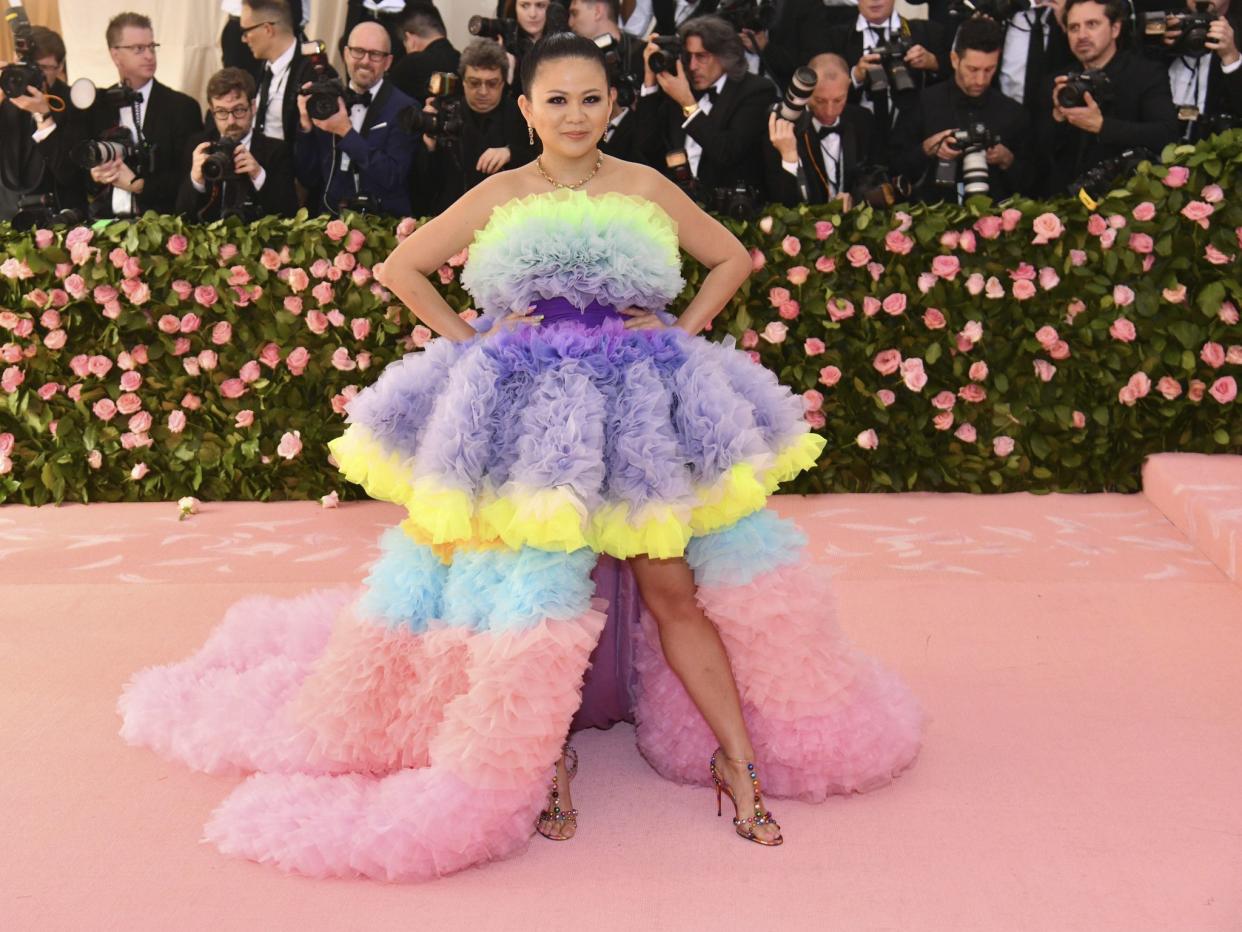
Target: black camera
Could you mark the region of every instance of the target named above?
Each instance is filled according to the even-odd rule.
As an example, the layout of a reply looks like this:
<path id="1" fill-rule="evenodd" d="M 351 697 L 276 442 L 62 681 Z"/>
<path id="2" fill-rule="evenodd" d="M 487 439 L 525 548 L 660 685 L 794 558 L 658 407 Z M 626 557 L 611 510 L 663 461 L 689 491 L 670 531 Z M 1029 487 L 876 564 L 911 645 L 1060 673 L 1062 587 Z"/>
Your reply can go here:
<path id="1" fill-rule="evenodd" d="M 652 40 L 658 47 L 657 51 L 653 52 L 648 60 L 648 65 L 654 74 L 666 73 L 675 74 L 679 63 L 684 56 L 684 44 L 679 36 L 655 36 Z"/>
<path id="2" fill-rule="evenodd" d="M 70 158 L 81 168 L 90 169 L 119 158 L 133 168 L 135 162 L 141 162 L 142 148 L 135 144 L 128 130 L 118 127 L 119 132 L 115 131 L 104 134 L 104 138 L 97 140 L 86 140 L 73 147 L 70 151 Z"/>
<path id="3" fill-rule="evenodd" d="M 737 220 L 748 220 L 757 217 L 761 212 L 765 203 L 759 191 L 751 186 L 741 182 L 732 186 L 707 189 L 703 201 L 706 209 L 719 215 Z"/>
<path id="4" fill-rule="evenodd" d="M 609 85 L 617 91 L 617 102 L 619 106 L 627 108 L 632 107 L 640 92 L 641 78 L 627 69 L 622 53 L 623 46 L 612 35 L 605 33 L 592 41 L 603 51 Z"/>
<path id="5" fill-rule="evenodd" d="M 1242 116 L 1224 113 L 1202 115 L 1195 121 L 1196 125 L 1193 137 L 1196 141 L 1235 129 L 1242 128 Z"/>
<path id="6" fill-rule="evenodd" d="M 33 87 L 38 90 L 45 90 L 46 84 L 42 71 L 33 60 L 33 39 L 32 28 L 23 7 L 17 5 L 11 7 L 5 14 L 5 19 L 8 23 L 13 37 L 16 56 L 19 61 L 5 66 L 0 72 L 0 88 L 8 98 L 26 96 L 28 87 Z"/>
<path id="7" fill-rule="evenodd" d="M 492 18 L 476 15 L 469 19 L 467 28 L 470 34 L 482 38 L 498 39 L 503 42 L 505 49 L 512 52 L 517 50 L 519 37 L 519 26 L 517 20 L 512 18 Z"/>
<path id="8" fill-rule="evenodd" d="M 301 53 L 307 59 L 311 73 L 311 79 L 298 93 L 306 97 L 306 108 L 308 116 L 313 120 L 326 120 L 336 114 L 345 101 L 347 93 L 344 85 L 329 64 L 323 42 L 315 41 L 301 43 Z"/>
<path id="9" fill-rule="evenodd" d="M 786 90 L 784 99 L 773 105 L 773 111 L 782 119 L 795 124 L 804 111 L 807 103 L 814 91 L 818 78 L 815 70 L 803 65 L 796 70 Z"/>
<path id="10" fill-rule="evenodd" d="M 714 14 L 728 21 L 737 31 L 748 30 L 756 32 L 764 31 L 768 29 L 774 17 L 775 7 L 773 0 L 722 0 Z"/>
<path id="11" fill-rule="evenodd" d="M 204 180 L 210 183 L 216 183 L 224 181 L 235 181 L 240 177 L 236 171 L 234 157 L 236 151 L 240 145 L 240 141 L 227 136 L 222 136 L 208 147 L 205 151 L 205 157 L 201 169 Z"/>
<path id="12" fill-rule="evenodd" d="M 911 41 L 903 36 L 898 36 L 886 43 L 872 48 L 868 54 L 877 55 L 880 60 L 867 66 L 865 83 L 866 89 L 871 95 L 888 92 L 899 93 L 913 91 L 916 87 L 914 77 L 903 59 L 912 47 Z"/>
<path id="13" fill-rule="evenodd" d="M 1017 13 L 1027 10 L 1032 6 L 1031 0 L 953 0 L 949 7 L 947 14 L 950 20 L 965 20 L 977 15 L 987 17 L 1000 24 L 1004 25 Z"/>
<path id="14" fill-rule="evenodd" d="M 340 213 L 348 211 L 361 214 L 369 214 L 380 213 L 382 206 L 379 198 L 371 195 L 359 193 L 340 202 Z"/>
<path id="15" fill-rule="evenodd" d="M 849 193 L 854 203 L 865 204 L 879 210 L 886 210 L 901 202 L 908 201 L 913 188 L 903 176 L 892 176 L 884 166 L 860 166 L 854 183 Z"/>
<path id="16" fill-rule="evenodd" d="M 1091 94 L 1097 105 L 1102 107 L 1113 100 L 1113 89 L 1110 79 L 1102 70 L 1089 69 L 1084 71 L 1069 74 L 1065 83 L 1060 89 L 1056 96 L 1057 103 L 1063 108 L 1073 108 L 1085 106 L 1087 93 Z"/>
<path id="17" fill-rule="evenodd" d="M 18 210 L 10 222 L 15 230 L 23 231 L 39 228 L 48 228 L 59 225 L 72 226 L 86 222 L 87 217 L 83 212 L 70 209 L 61 210 L 54 194 L 44 193 L 26 195 L 19 198 L 17 206 Z"/>
<path id="18" fill-rule="evenodd" d="M 424 135 L 439 140 L 454 141 L 459 138 L 463 127 L 462 107 L 464 103 L 459 97 L 437 101 L 435 112 L 425 111 L 417 107 L 410 107 L 398 114 L 399 123 L 404 130 L 412 135 Z"/>
<path id="19" fill-rule="evenodd" d="M 1144 12 L 1142 19 L 1142 33 L 1145 40 L 1159 43 L 1162 47 L 1165 35 L 1170 31 L 1176 31 L 1179 35 L 1169 48 L 1170 52 L 1180 55 L 1201 55 L 1206 51 L 1210 25 L 1218 18 L 1212 11 L 1212 4 L 1203 0 L 1198 0 L 1194 4 L 1194 10 L 1184 10 L 1161 12 Z"/>
<path id="20" fill-rule="evenodd" d="M 1135 148 L 1124 151 L 1120 155 L 1103 160 L 1086 171 L 1069 186 L 1069 193 L 1077 195 L 1091 210 L 1110 192 L 1118 180 L 1133 175 L 1143 161 L 1157 161 L 1156 156 L 1151 150 L 1144 148 Z"/>
<path id="21" fill-rule="evenodd" d="M 1001 141 L 982 122 L 975 122 L 962 129 L 958 129 L 949 137 L 954 147 L 962 152 L 959 171 L 958 160 L 938 160 L 936 168 L 935 181 L 938 185 L 955 188 L 960 176 L 966 196 L 990 194 L 989 173 L 986 150 Z"/>

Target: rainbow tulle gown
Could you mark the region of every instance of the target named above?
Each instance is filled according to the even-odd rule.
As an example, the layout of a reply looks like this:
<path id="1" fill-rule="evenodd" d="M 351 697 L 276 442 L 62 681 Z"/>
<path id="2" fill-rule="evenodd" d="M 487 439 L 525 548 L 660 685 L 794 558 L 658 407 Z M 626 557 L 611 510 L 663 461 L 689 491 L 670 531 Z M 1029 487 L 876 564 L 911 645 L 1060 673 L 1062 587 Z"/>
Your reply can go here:
<path id="1" fill-rule="evenodd" d="M 381 552 L 359 590 L 319 590 L 291 600 L 255 596 L 234 605 L 203 647 L 184 662 L 143 670 L 128 684 L 119 702 L 123 738 L 207 772 L 251 773 L 212 815 L 205 836 L 223 851 L 313 876 L 352 875 L 407 881 L 427 879 L 514 854 L 527 844 L 580 695 L 585 669 L 607 615 L 590 579 L 599 555 L 685 556 L 697 577 L 699 599 L 726 643 L 769 796 L 814 800 L 886 784 L 917 756 L 923 720 L 921 707 L 899 679 L 850 647 L 833 620 L 826 572 L 806 557 L 802 533 L 764 506 L 777 484 L 814 465 L 824 442 L 808 431 L 799 399 L 743 352 L 674 329 L 626 331 L 617 307 L 665 307 L 683 288 L 675 224 L 656 204 L 628 195 L 560 191 L 521 198 L 497 208 L 472 245 L 462 279 L 487 321 L 535 303 L 544 323 L 464 343 L 440 339 L 392 364 L 349 405 L 349 429 L 330 446 L 341 471 L 374 497 L 404 505 L 409 517 L 381 537 Z M 661 775 L 704 785 L 715 740 L 661 654 L 655 622 L 644 610 L 636 637 L 634 713 L 640 750 Z"/>

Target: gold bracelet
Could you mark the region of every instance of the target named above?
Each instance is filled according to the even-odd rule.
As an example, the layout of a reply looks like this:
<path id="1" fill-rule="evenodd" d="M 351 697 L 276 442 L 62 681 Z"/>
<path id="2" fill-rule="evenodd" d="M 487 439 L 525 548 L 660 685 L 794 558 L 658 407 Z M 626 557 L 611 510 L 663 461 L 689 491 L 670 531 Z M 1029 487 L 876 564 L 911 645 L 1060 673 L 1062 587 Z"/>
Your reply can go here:
<path id="1" fill-rule="evenodd" d="M 697 102 L 684 106 L 682 108 L 685 119 L 689 119 L 693 115 L 699 111 L 699 104 Z"/>

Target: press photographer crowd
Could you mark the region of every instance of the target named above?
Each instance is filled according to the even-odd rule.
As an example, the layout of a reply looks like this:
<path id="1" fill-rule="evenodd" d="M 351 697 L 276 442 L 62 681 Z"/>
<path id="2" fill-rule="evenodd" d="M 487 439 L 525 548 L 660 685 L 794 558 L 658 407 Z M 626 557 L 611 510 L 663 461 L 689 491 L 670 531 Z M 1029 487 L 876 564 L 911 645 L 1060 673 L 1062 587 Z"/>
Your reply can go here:
<path id="1" fill-rule="evenodd" d="M 1242 63 L 1231 0 L 1099 0 L 927 0 L 928 19 L 906 19 L 891 0 L 828 3 L 823 0 L 500 0 L 494 17 L 470 18 L 471 41 L 457 51 L 433 2 L 350 0 L 346 31 L 339 41 L 345 75 L 332 69 L 323 43 L 305 37 L 306 8 L 299 0 L 224 0 L 230 18 L 220 39 L 225 67 L 210 77 L 204 103 L 157 80 L 158 24 L 140 13 L 123 13 L 110 20 L 105 37 L 118 80 L 106 89 L 68 78 L 65 44 L 56 32 L 30 24 L 20 5 L 11 0 L 7 18 L 19 58 L 0 70 L 0 217 L 21 228 L 158 211 L 205 223 L 222 218 L 356 211 L 397 216 L 435 215 L 489 174 L 534 160 L 541 148 L 517 110 L 521 58 L 543 34 L 568 29 L 596 41 L 606 55 L 615 96 L 602 150 L 660 168 L 703 205 L 728 216 L 749 217 L 769 203 L 954 201 L 973 196 L 1098 196 L 1179 138 L 1193 142 L 1242 123 Z"/>

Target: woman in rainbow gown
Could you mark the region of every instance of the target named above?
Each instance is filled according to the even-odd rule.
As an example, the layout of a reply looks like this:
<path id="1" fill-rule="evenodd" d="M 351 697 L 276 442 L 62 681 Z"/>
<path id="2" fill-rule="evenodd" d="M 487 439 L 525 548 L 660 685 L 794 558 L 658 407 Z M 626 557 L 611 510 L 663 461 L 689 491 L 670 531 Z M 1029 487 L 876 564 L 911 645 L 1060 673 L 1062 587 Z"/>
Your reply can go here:
<path id="1" fill-rule="evenodd" d="M 639 748 L 656 770 L 673 781 L 709 785 L 734 800 L 736 834 L 766 846 L 783 840 L 763 795 L 815 800 L 883 785 L 913 761 L 919 749 L 924 713 L 902 681 L 848 644 L 834 622 L 826 573 L 808 558 L 800 530 L 764 507 L 778 484 L 815 464 L 824 441 L 808 431 L 800 400 L 742 352 L 695 335 L 725 306 L 750 271 L 750 256 L 731 234 L 654 170 L 602 156 L 596 146 L 608 122 L 610 95 L 603 58 L 592 42 L 563 33 L 543 40 L 525 59 L 523 113 L 544 144 L 538 162 L 491 177 L 404 241 L 383 266 L 382 281 L 442 336 L 393 364 L 350 404 L 348 431 L 329 445 L 340 470 L 374 497 L 404 505 L 409 517 L 381 537 L 381 551 L 360 590 L 324 590 L 285 600 L 254 596 L 233 606 L 201 650 L 183 662 L 141 671 L 119 699 L 123 738 L 204 771 L 251 774 L 210 817 L 205 836 L 224 852 L 310 875 L 421 881 L 519 852 L 536 832 L 566 840 L 576 827 L 564 743 L 608 606 L 594 596 L 591 573 L 601 553 L 628 561 L 644 603 L 637 643 L 634 707 Z M 450 256 L 470 247 L 462 280 L 483 313 L 472 325 L 457 317 L 426 278 Z M 679 319 L 662 311 L 682 290 L 681 248 L 711 269 Z"/>

